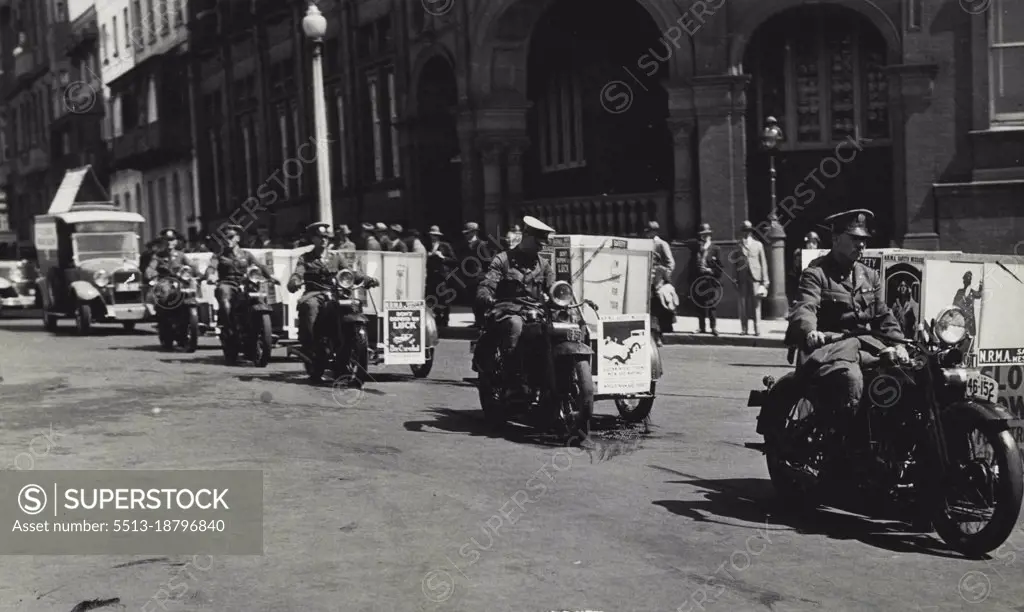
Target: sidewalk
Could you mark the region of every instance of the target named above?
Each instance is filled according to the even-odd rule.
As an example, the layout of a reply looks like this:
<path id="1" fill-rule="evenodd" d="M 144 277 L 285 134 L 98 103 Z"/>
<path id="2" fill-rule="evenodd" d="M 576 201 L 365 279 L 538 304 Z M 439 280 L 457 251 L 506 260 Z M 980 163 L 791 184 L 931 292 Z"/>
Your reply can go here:
<path id="1" fill-rule="evenodd" d="M 666 345 L 746 346 L 753 347 L 785 348 L 783 340 L 788 323 L 786 320 L 762 321 L 760 326 L 761 336 L 742 335 L 739 319 L 718 319 L 719 337 L 697 333 L 699 325 L 697 317 L 676 317 L 674 328 L 677 332 L 664 334 L 663 341 Z M 448 328 L 439 329 L 440 338 L 445 339 L 472 340 L 477 338 L 479 331 L 475 328 L 470 327 L 473 323 L 473 316 L 468 307 L 453 306 Z"/>

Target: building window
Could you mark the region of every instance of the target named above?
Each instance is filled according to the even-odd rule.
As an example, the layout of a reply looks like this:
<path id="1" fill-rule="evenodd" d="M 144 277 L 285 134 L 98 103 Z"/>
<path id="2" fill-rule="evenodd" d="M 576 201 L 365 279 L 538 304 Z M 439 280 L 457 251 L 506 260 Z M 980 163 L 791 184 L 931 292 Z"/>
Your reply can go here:
<path id="1" fill-rule="evenodd" d="M 116 194 L 115 194 L 113 200 L 116 208 L 120 209 L 121 207 L 121 203 L 120 196 Z"/>
<path id="2" fill-rule="evenodd" d="M 160 0 L 159 6 L 161 19 L 161 34 L 165 36 L 170 33 L 170 14 L 168 10 L 168 4 L 167 0 Z"/>
<path id="3" fill-rule="evenodd" d="M 582 130 L 582 104 L 580 83 L 577 75 L 569 72 L 555 70 L 548 78 L 544 93 L 538 103 L 537 120 L 540 142 L 540 161 L 542 171 L 547 172 L 557 171 L 585 166 Z"/>
<path id="4" fill-rule="evenodd" d="M 994 0 L 994 4 L 990 10 L 989 32 L 990 42 L 990 78 L 991 118 L 994 123 L 1024 123 L 1024 4 L 1018 0 Z"/>
<path id="5" fill-rule="evenodd" d="M 379 182 L 384 179 L 383 160 L 382 130 L 379 103 L 378 78 L 376 74 L 370 74 L 368 77 L 368 90 L 371 116 L 372 136 L 374 167 L 374 179 Z"/>
<path id="6" fill-rule="evenodd" d="M 213 168 L 212 179 L 214 190 L 215 210 L 219 211 L 222 210 L 222 206 L 221 189 L 222 181 L 220 180 L 222 176 L 219 140 L 218 136 L 214 131 L 209 134 L 210 142 L 211 159 Z"/>
<path id="7" fill-rule="evenodd" d="M 141 0 L 133 0 L 132 7 L 132 19 L 134 23 L 132 41 L 136 51 L 141 51 L 144 47 L 145 28 L 143 24 L 143 19 L 141 7 Z"/>
<path id="8" fill-rule="evenodd" d="M 158 17 L 155 10 L 154 4 L 154 0 L 147 0 L 148 18 L 147 27 L 149 35 L 149 40 L 150 44 L 155 44 L 157 37 L 157 21 Z"/>
<path id="9" fill-rule="evenodd" d="M 131 193 L 132 192 L 128 191 L 124 195 L 125 209 L 131 212 L 135 212 L 133 205 Z"/>
<path id="10" fill-rule="evenodd" d="M 101 28 L 101 32 L 100 36 L 101 40 L 101 52 L 104 64 L 109 64 L 108 33 L 107 27 L 104 23 Z"/>
<path id="11" fill-rule="evenodd" d="M 293 133 L 294 135 L 292 151 L 294 156 L 298 157 L 298 148 L 301 137 L 301 127 L 300 116 L 297 101 L 291 101 L 291 112 Z M 296 178 L 297 184 L 297 193 L 301 195 L 305 193 L 303 177 L 303 169 L 300 169 Z"/>
<path id="12" fill-rule="evenodd" d="M 754 54 L 756 64 L 751 71 L 756 75 L 758 132 L 763 129 L 762 120 L 768 116 L 776 116 L 787 138 L 780 147 L 785 150 L 828 148 L 849 138 L 865 141 L 886 141 L 890 138 L 889 119 L 888 82 L 883 69 L 887 62 L 885 42 L 878 33 L 846 18 L 820 13 L 801 27 L 789 28 L 792 33 L 784 39 L 766 40 L 761 53 Z"/>
<path id="13" fill-rule="evenodd" d="M 340 178 L 343 189 L 349 187 L 349 180 L 348 163 L 346 145 L 347 140 L 346 135 L 345 107 L 343 96 L 339 87 L 335 95 L 336 103 L 336 110 L 338 130 L 337 131 L 337 137 L 339 145 L 339 154 L 337 158 L 340 171 Z"/>
<path id="14" fill-rule="evenodd" d="M 158 228 L 166 227 L 163 221 L 160 207 L 157 204 L 155 186 L 156 188 L 155 181 L 151 180 L 147 182 L 147 194 L 146 209 L 150 212 L 148 216 L 154 220 L 154 225 Z"/>
<path id="15" fill-rule="evenodd" d="M 387 76 L 388 92 L 391 153 L 392 177 L 397 178 L 401 176 L 401 167 L 399 145 L 399 137 L 397 123 L 398 118 L 397 111 L 397 97 L 395 87 L 395 77 L 394 72 L 389 72 Z"/>
<path id="16" fill-rule="evenodd" d="M 125 49 L 127 50 L 131 48 L 130 21 L 129 19 L 128 8 L 123 8 L 124 35 Z"/>
<path id="17" fill-rule="evenodd" d="M 118 30 L 117 17 L 113 15 L 112 20 L 112 34 L 113 38 L 112 53 L 113 57 L 119 57 L 119 45 Z"/>
<path id="18" fill-rule="evenodd" d="M 184 208 L 182 198 L 181 186 L 179 176 L 177 172 L 172 172 L 172 200 L 174 204 L 180 215 Z"/>
<path id="19" fill-rule="evenodd" d="M 252 166 L 252 136 L 250 130 L 250 118 L 246 117 L 241 120 L 241 129 L 244 160 L 244 187 L 243 191 L 247 197 L 251 197 L 253 193 L 254 174 Z"/>
<path id="20" fill-rule="evenodd" d="M 183 15 L 181 3 L 181 0 L 174 0 L 174 5 L 173 3 L 175 20 L 174 22 L 176 27 L 179 27 L 183 25 Z"/>

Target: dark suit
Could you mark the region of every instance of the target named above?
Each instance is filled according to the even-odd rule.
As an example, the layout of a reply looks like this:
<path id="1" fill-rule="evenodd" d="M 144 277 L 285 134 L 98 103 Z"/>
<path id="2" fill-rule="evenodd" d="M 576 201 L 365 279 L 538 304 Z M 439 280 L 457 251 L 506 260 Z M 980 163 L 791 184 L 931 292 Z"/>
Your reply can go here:
<path id="1" fill-rule="evenodd" d="M 850 408 L 855 414 L 863 394 L 864 380 L 860 365 L 860 350 L 872 352 L 881 347 L 854 338 L 820 348 L 808 354 L 805 348 L 807 335 L 813 331 L 842 333 L 870 329 L 896 340 L 903 337 L 899 322 L 883 300 L 883 286 L 878 272 L 858 262 L 845 269 L 831 253 L 814 261 L 801 273 L 797 301 L 790 315 L 790 320 L 785 343 L 802 348 L 801 361 L 814 370 L 805 372 L 817 378 L 836 378 L 836 384 L 825 387 L 835 389 L 839 408 Z"/>
<path id="2" fill-rule="evenodd" d="M 706 250 L 703 243 L 698 243 L 692 253 L 690 267 L 690 284 L 688 290 L 689 297 L 698 308 L 698 314 L 700 331 L 706 331 L 705 319 L 709 319 L 712 331 L 717 329 L 716 308 L 722 297 L 724 291 L 720 281 L 722 269 L 720 248 L 712 242 Z"/>

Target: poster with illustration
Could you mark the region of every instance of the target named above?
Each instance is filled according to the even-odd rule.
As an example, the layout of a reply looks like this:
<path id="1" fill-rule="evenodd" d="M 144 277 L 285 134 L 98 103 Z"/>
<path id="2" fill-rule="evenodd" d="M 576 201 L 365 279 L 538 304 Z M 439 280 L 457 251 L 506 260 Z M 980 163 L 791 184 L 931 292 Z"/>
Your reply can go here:
<path id="1" fill-rule="evenodd" d="M 384 365 L 398 365 L 419 364 L 425 362 L 425 332 L 424 319 L 425 303 L 422 299 L 414 301 L 388 301 L 384 303 Z"/>
<path id="2" fill-rule="evenodd" d="M 964 311 L 968 336 L 961 347 L 965 356 L 967 367 L 974 367 L 977 357 L 979 323 L 981 319 L 982 290 L 984 274 L 984 264 L 980 262 L 929 260 L 927 264 L 928 282 L 924 293 L 923 308 L 920 320 L 927 325 L 944 309 L 954 305 Z"/>
<path id="3" fill-rule="evenodd" d="M 645 314 L 627 314 L 599 316 L 597 348 L 596 394 L 624 394 L 649 392 L 651 381 L 651 346 L 650 317 Z"/>
<path id="4" fill-rule="evenodd" d="M 625 310 L 625 296 L 629 258 L 628 254 L 622 251 L 583 249 L 583 266 L 582 270 L 583 288 L 583 296 L 597 304 L 599 313 L 616 314 L 623 314 Z"/>
<path id="5" fill-rule="evenodd" d="M 1018 365 L 1002 365 L 998 366 L 985 366 L 980 368 L 981 374 L 988 376 L 996 381 L 998 393 L 997 402 L 1018 418 L 1024 418 L 1024 366 Z M 1018 443 L 1024 443 L 1024 428 L 1018 427 L 1011 430 Z"/>
<path id="6" fill-rule="evenodd" d="M 984 288 L 981 303 L 981 315 L 978 345 L 979 365 L 1024 365 L 1024 325 L 1021 325 L 1021 306 L 1024 302 L 1024 264 L 1014 263 L 1005 263 L 997 261 L 984 263 Z M 973 291 L 965 296 L 965 300 L 977 300 Z"/>
<path id="7" fill-rule="evenodd" d="M 913 337 L 921 316 L 920 308 L 923 292 L 923 279 L 924 257 L 916 255 L 887 254 L 882 257 L 883 263 L 884 293 L 886 302 L 898 321 L 905 336 Z"/>

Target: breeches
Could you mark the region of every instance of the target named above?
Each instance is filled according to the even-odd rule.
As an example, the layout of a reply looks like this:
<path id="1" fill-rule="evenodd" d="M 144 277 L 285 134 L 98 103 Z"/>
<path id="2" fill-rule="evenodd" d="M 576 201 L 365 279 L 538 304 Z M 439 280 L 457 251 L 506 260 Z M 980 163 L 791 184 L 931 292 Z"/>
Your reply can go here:
<path id="1" fill-rule="evenodd" d="M 822 365 L 814 377 L 819 388 L 825 390 L 827 401 L 838 410 L 846 412 L 853 415 L 857 414 L 864 389 L 864 377 L 862 369 L 858 363 L 847 361 L 837 361 L 832 363 Z"/>
<path id="2" fill-rule="evenodd" d="M 310 347 L 315 336 L 315 326 L 320 312 L 327 302 L 327 296 L 323 293 L 313 293 L 302 296 L 298 305 L 299 323 L 299 340 L 303 347 Z"/>
<path id="3" fill-rule="evenodd" d="M 219 313 L 218 318 L 219 322 L 224 326 L 229 320 L 233 300 L 236 294 L 239 290 L 236 286 L 222 283 L 218 285 L 215 291 L 215 296 L 217 300 Z"/>

